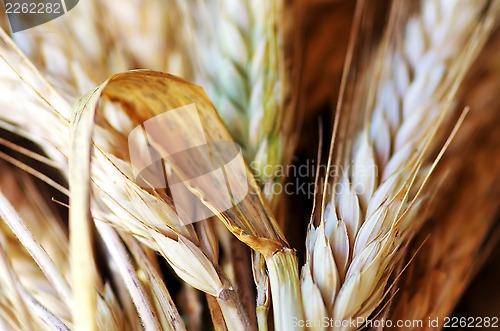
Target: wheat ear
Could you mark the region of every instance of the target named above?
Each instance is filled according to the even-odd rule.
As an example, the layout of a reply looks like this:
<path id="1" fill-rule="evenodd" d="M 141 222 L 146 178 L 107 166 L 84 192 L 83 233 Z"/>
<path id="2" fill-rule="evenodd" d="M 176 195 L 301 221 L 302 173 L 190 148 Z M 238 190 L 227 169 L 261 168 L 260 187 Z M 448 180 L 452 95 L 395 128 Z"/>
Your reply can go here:
<path id="1" fill-rule="evenodd" d="M 204 86 L 233 137 L 242 147 L 246 161 L 250 164 L 255 175 L 272 210 L 276 209 L 279 197 L 276 187 L 282 180 L 278 167 L 289 164 L 294 150 L 297 118 L 295 101 L 292 95 L 292 78 L 290 66 L 292 24 L 293 4 L 282 1 L 241 1 L 216 0 L 203 3 L 198 1 L 189 7 L 179 4 L 187 15 L 184 19 L 187 23 L 188 37 L 192 44 L 190 48 L 194 51 L 195 72 L 198 81 Z M 267 312 L 269 308 L 268 279 L 265 270 L 258 270 L 262 257 L 254 256 L 254 278 L 258 288 L 257 313 L 260 328 L 265 330 L 267 323 Z M 191 20 L 194 12 L 198 22 Z M 200 58 L 197 54 L 206 54 Z M 216 21 L 212 17 L 220 17 Z"/>
<path id="2" fill-rule="evenodd" d="M 474 274 L 478 270 L 487 252 L 487 238 L 493 225 L 499 206 L 497 199 L 498 191 L 496 184 L 499 179 L 498 171 L 500 164 L 498 149 L 500 141 L 500 136 L 494 125 L 499 120 L 498 111 L 500 105 L 494 93 L 500 86 L 497 63 L 498 29 L 493 40 L 493 44 L 489 43 L 479 58 L 472 74 L 465 83 L 460 95 L 464 103 L 470 105 L 471 111 L 433 176 L 433 183 L 427 190 L 436 192 L 427 214 L 429 219 L 425 226 L 415 238 L 412 249 L 408 255 L 414 257 L 404 274 L 391 317 L 393 319 L 443 318 L 449 315 Z"/>
<path id="3" fill-rule="evenodd" d="M 67 100 L 74 103 L 75 97 L 86 93 L 113 73 L 137 67 L 159 70 L 191 78 L 191 69 L 188 63 L 189 57 L 183 54 L 183 40 L 180 34 L 176 33 L 179 25 L 175 1 L 154 0 L 146 6 L 136 0 L 117 4 L 99 0 L 91 0 L 71 11 L 66 20 L 49 22 L 43 26 L 43 31 L 51 33 L 36 33 L 15 35 L 15 41 L 47 78 Z M 207 239 L 207 233 L 213 237 L 210 224 L 203 228 L 206 233 L 199 235 Z M 155 50 L 144 53 L 144 49 Z"/>
<path id="4" fill-rule="evenodd" d="M 97 148 L 94 157 L 98 160 L 93 167 L 92 178 L 96 189 L 92 203 L 98 208 L 92 211 L 92 216 L 98 220 L 105 220 L 112 223 L 118 228 L 134 235 L 152 248 L 161 252 L 179 275 L 191 285 L 214 296 L 225 295 L 219 298 L 219 304 L 225 305 L 228 322 L 240 323 L 229 327 L 238 328 L 248 323 L 242 313 L 237 298 L 227 294 L 233 290 L 223 275 L 219 275 L 215 267 L 198 245 L 198 240 L 192 226 L 183 226 L 172 205 L 162 200 L 160 196 L 152 195 L 132 183 L 133 176 L 129 164 L 110 153 L 125 149 L 115 149 L 116 144 L 122 144 L 124 140 L 120 132 L 125 129 L 132 129 L 135 124 L 126 116 L 116 119 L 116 107 L 109 104 L 108 111 L 104 116 L 114 115 L 100 123 L 105 126 L 96 128 L 96 139 L 104 144 Z M 70 147 L 66 138 L 59 139 L 55 137 L 65 137 L 70 128 L 68 113 L 72 112 L 66 108 L 64 100 L 50 87 L 29 63 L 5 37 L 3 40 L 8 42 L 5 46 L 4 59 L 12 75 L 10 79 L 24 87 L 24 91 L 28 91 L 26 96 L 33 95 L 34 103 L 23 111 L 39 111 L 38 116 L 42 116 L 41 122 L 53 122 L 52 130 L 36 129 L 34 123 L 28 123 L 18 118 L 8 120 L 14 124 L 5 127 L 36 140 L 45 142 L 48 152 L 59 156 L 59 168 L 63 170 L 68 167 L 64 158 L 68 156 Z M 85 113 L 86 119 L 83 123 L 79 116 L 74 123 L 75 128 L 80 125 L 87 131 L 93 117 Z M 151 325 L 155 324 L 151 318 L 154 314 L 150 303 L 141 311 L 148 314 Z M 40 88 L 51 89 L 51 94 L 44 95 L 45 99 L 40 100 Z M 146 302 L 139 297 L 135 297 L 134 303 L 138 306 Z M 103 134 L 107 129 L 117 134 L 109 136 Z M 13 78 L 19 74 L 20 69 L 25 75 L 20 79 Z M 124 278 L 133 276 L 125 272 L 127 268 L 122 269 Z M 16 71 L 12 71 L 12 63 L 17 63 Z M 82 105 L 87 105 L 90 101 L 83 98 Z M 97 90 L 93 95 L 98 101 L 99 95 Z M 88 133 L 74 137 L 90 137 Z M 82 149 L 86 144 L 77 146 Z M 84 163 L 72 163 L 79 166 Z M 80 176 L 73 177 L 81 181 Z M 110 178 L 114 178 L 113 182 L 108 182 Z M 50 143 L 53 138 L 55 146 Z M 30 128 L 34 134 L 29 134 Z M 86 203 L 84 197 L 81 202 Z"/>
<path id="5" fill-rule="evenodd" d="M 302 280 L 315 296 L 314 302 L 323 308 L 312 313 L 325 312 L 339 322 L 358 317 L 368 317 L 381 302 L 388 279 L 400 256 L 398 249 L 407 239 L 412 230 L 418 226 L 416 211 L 421 200 L 416 198 L 421 182 L 417 178 L 424 161 L 429 154 L 428 150 L 465 71 L 491 30 L 493 10 L 486 1 L 424 1 L 415 14 L 411 16 L 405 25 L 401 36 L 387 35 L 387 42 L 380 49 L 372 76 L 368 75 L 362 86 L 369 86 L 365 94 L 357 97 L 353 107 L 366 107 L 355 114 L 366 114 L 366 119 L 358 131 L 355 123 L 344 122 L 339 128 L 340 138 L 344 144 L 344 152 L 337 150 L 335 166 L 340 168 L 341 173 L 334 177 L 333 186 L 325 188 L 324 214 L 318 227 L 311 226 L 308 242 L 308 258 Z M 409 3 L 395 3 L 392 15 L 398 15 L 398 7 Z M 369 79 L 375 79 L 376 84 L 370 83 Z M 485 5 L 489 9 L 484 16 Z M 393 17 L 394 25 L 399 20 Z M 310 315 L 315 320 L 318 315 Z"/>
<path id="6" fill-rule="evenodd" d="M 178 5 L 184 8 L 185 21 L 191 25 L 186 27 L 193 51 L 192 57 L 195 64 L 195 75 L 213 101 L 215 106 L 235 140 L 242 146 L 247 162 L 252 164 L 252 169 L 263 189 L 264 195 L 274 209 L 277 201 L 271 185 L 283 179 L 276 176 L 276 167 L 288 163 L 293 152 L 296 117 L 292 96 L 292 78 L 289 59 L 292 52 L 290 40 L 292 36 L 293 3 L 286 3 L 282 0 L 274 1 L 247 1 L 212 0 L 205 3 L 197 2 L 189 7 Z M 196 16 L 196 22 L 191 16 Z"/>
<path id="7" fill-rule="evenodd" d="M 88 0 L 68 12 L 65 20 L 54 20 L 32 29 L 30 34 L 13 34 L 12 38 L 25 54 L 57 89 L 61 95 L 71 97 L 87 93 L 111 74 L 137 68 L 145 68 L 167 72 L 192 79 L 189 57 L 184 54 L 184 42 L 177 30 L 180 24 L 178 20 L 178 9 L 174 0 L 152 0 L 145 6 L 139 1 L 129 1 L 116 3 L 100 0 Z"/>

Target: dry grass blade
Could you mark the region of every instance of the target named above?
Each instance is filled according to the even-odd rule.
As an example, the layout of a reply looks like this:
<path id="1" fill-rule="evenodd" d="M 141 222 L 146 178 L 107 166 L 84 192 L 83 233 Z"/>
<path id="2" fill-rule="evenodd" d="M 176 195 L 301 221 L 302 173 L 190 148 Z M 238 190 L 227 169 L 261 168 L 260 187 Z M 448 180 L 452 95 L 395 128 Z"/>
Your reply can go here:
<path id="1" fill-rule="evenodd" d="M 161 329 L 159 320 L 142 285 L 138 279 L 136 273 L 129 255 L 115 230 L 107 224 L 103 223 L 99 223 L 96 225 L 103 240 L 107 242 L 107 247 L 123 278 L 123 280 L 130 294 L 139 314 L 143 328 L 147 331 L 159 330 Z"/>
<path id="2" fill-rule="evenodd" d="M 53 285 L 60 295 L 66 302 L 69 305 L 71 301 L 71 291 L 66 281 L 58 271 L 54 263 L 50 257 L 35 239 L 24 223 L 20 218 L 8 200 L 2 195 L 0 195 L 0 214 L 2 218 L 16 235 L 27 250 Z"/>
<path id="3" fill-rule="evenodd" d="M 386 284 L 400 257 L 399 248 L 420 224 L 417 212 L 421 203 L 420 188 L 426 180 L 425 161 L 430 155 L 436 133 L 442 123 L 465 72 L 491 31 L 495 13 L 494 4 L 487 2 L 460 1 L 454 2 L 423 0 L 419 8 L 412 14 L 408 2 L 395 2 L 385 40 L 380 47 L 374 67 L 368 69 L 358 86 L 356 99 L 349 100 L 350 112 L 343 108 L 332 166 L 336 169 L 330 186 L 326 186 L 324 213 L 319 226 L 312 226 L 309 234 L 307 267 L 311 272 L 304 272 L 304 283 L 317 286 L 316 295 L 320 294 L 328 315 L 339 321 L 369 316 L 382 301 Z M 410 16 L 406 22 L 400 17 L 403 8 Z"/>
<path id="4" fill-rule="evenodd" d="M 92 151 L 92 135 L 95 113 L 90 111 L 87 112 L 75 112 L 71 125 L 71 146 L 69 158 L 69 168 L 70 204 L 69 214 L 70 234 L 70 245 L 72 277 L 74 288 L 75 305 L 81 308 L 75 311 L 74 322 L 77 330 L 96 330 L 96 295 L 93 289 L 96 285 L 96 277 L 97 273 L 93 249 L 93 236 L 95 229 L 90 210 L 91 197 L 90 176 L 90 162 Z M 85 102 L 91 101 L 84 98 Z"/>
<path id="5" fill-rule="evenodd" d="M 12 228 L 13 233 L 4 227 L 3 220 L 0 226 L 3 249 L 8 253 L 8 261 L 4 259 L 5 275 L 11 275 L 9 283 L 14 285 L 28 310 L 28 318 L 24 315 L 12 292 L 7 293 L 4 298 L 15 303 L 12 307 L 13 313 L 21 324 L 11 329 L 21 328 L 26 329 L 31 318 L 35 330 L 42 328 L 44 323 L 49 329 L 60 330 L 73 329 L 74 325 L 71 320 L 73 301 L 71 284 L 65 280 L 70 278 L 69 244 L 62 221 L 54 213 L 28 175 L 16 169 L 12 169 L 2 164 L 2 174 L 0 182 L 0 186 L 6 197 L 1 196 L 2 204 L 2 218 Z M 133 316 L 123 316 L 114 293 L 107 284 L 103 288 L 99 280 L 91 291 L 97 292 L 98 304 L 96 311 L 99 329 L 114 330 L 130 330 L 134 324 Z M 9 280 L 4 278 L 0 283 L 0 289 Z M 2 309 L 2 317 L 9 316 L 5 309 Z M 6 199 L 13 203 L 13 207 Z"/>
<path id="6" fill-rule="evenodd" d="M 3 295 L 7 298 L 11 297 L 12 302 L 13 310 L 19 313 L 18 319 L 19 323 L 29 330 L 33 330 L 33 325 L 32 316 L 30 316 L 26 303 L 23 299 L 21 294 L 22 290 L 18 280 L 17 281 L 16 276 L 12 266 L 8 258 L 6 250 L 3 246 L 4 245 L 3 240 L 0 243 L 0 254 L 1 270 L 3 270 L 4 279 L 3 281 L 6 286 L 6 288 L 10 288 L 12 294 L 4 293 L 8 291 L 3 290 Z M 6 316 L 11 315 L 4 310 L 3 310 L 1 315 Z M 11 329 L 17 327 L 17 325 L 11 325 Z M 16 324 L 15 322 L 11 322 L 12 324 Z"/>
<path id="7" fill-rule="evenodd" d="M 49 157 L 63 167 L 61 171 L 67 169 L 66 158 L 69 148 L 65 143 L 69 135 L 64 129 L 69 123 L 72 110 L 70 104 L 56 92 L 33 65 L 21 52 L 3 30 L 0 30 L 0 46 L 2 51 L 0 55 L 1 77 L 1 83 L 7 92 L 10 87 L 16 90 L 15 94 L 2 93 L 1 105 L 10 112 L 3 112 L 0 121 L 0 126 L 7 131 L 11 131 L 44 146 L 45 150 Z M 30 109 L 33 114 L 32 121 L 26 121 L 22 114 Z M 46 140 L 50 135 L 50 131 L 54 134 L 60 134 L 56 140 Z M 51 127 L 37 124 L 49 122 L 54 123 Z M 24 122 L 23 126 L 17 125 Z"/>
<path id="8" fill-rule="evenodd" d="M 2 276 L 0 280 L 1 304 L 1 314 L 9 325 L 8 329 L 25 329 L 36 330 L 45 326 L 59 326 L 61 330 L 69 329 L 64 325 L 71 325 L 66 321 L 70 318 L 71 290 L 66 280 L 67 262 L 64 249 L 65 235 L 57 220 L 47 207 L 28 176 L 20 171 L 11 168 L 2 163 L 1 167 L 0 189 L 6 195 L 0 194 L 1 206 L 0 238 L 1 244 Z"/>

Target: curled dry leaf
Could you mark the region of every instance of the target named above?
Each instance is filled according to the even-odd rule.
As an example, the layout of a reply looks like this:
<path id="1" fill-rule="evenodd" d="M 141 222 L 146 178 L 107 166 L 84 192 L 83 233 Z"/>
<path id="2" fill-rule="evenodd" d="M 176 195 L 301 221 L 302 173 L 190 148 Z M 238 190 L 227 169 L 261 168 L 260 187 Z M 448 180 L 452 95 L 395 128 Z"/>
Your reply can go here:
<path id="1" fill-rule="evenodd" d="M 300 302 L 296 261 L 293 251 L 289 249 L 276 222 L 272 216 L 248 168 L 241 163 L 241 167 L 229 164 L 231 158 L 226 154 L 236 152 L 231 146 L 232 139 L 220 120 L 213 106 L 201 88 L 169 75 L 150 71 L 135 71 L 113 76 L 93 92 L 92 101 L 84 104 L 80 111 L 98 108 L 107 101 L 118 103 L 138 125 L 163 114 L 167 115 L 146 129 L 149 143 L 158 155 L 164 156 L 163 162 L 168 165 L 167 169 L 186 185 L 190 192 L 238 238 L 265 257 L 269 267 L 273 266 L 274 273 L 271 279 L 272 291 L 283 296 L 277 295 L 275 308 L 285 324 L 285 315 L 301 316 L 302 305 L 280 304 L 279 299 L 293 297 L 298 299 L 286 302 Z M 214 165 L 226 171 L 225 177 L 195 181 L 190 180 L 203 170 L 204 165 Z M 220 190 L 229 190 L 229 192 L 249 190 L 244 197 L 231 197 L 231 204 L 227 210 L 220 209 L 223 203 Z M 200 153 L 191 148 L 188 153 L 178 157 L 173 156 L 177 152 L 185 150 L 193 146 L 205 148 L 206 153 Z M 278 284 L 277 280 L 280 275 L 290 277 L 288 282 Z M 165 136 L 168 131 L 180 133 L 175 140 Z M 127 172 L 129 175 L 126 181 L 135 181 L 130 175 L 134 171 L 132 162 Z M 159 178 L 143 177 L 144 183 L 151 183 Z M 190 210 L 180 211 L 180 222 L 186 222 L 183 218 Z M 220 294 L 220 287 L 212 286 L 216 294 Z M 120 135 L 127 136 L 134 132 L 123 131 Z M 226 143 L 222 148 L 216 143 Z M 162 250 L 166 255 L 169 250 Z M 201 146 L 200 141 L 206 143 Z"/>

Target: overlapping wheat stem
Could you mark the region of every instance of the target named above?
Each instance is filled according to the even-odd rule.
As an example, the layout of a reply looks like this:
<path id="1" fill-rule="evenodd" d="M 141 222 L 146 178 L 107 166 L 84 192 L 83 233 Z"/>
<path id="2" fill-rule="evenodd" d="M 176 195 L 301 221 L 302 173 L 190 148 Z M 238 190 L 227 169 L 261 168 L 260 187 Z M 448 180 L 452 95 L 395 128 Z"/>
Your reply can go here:
<path id="1" fill-rule="evenodd" d="M 0 187 L 2 191 L 0 213 L 2 233 L 2 243 L 1 248 L 3 277 L 0 283 L 3 292 L 2 299 L 2 318 L 10 316 L 8 330 L 20 330 L 29 329 L 36 330 L 45 328 L 61 330 L 70 330 L 73 326 L 71 317 L 72 305 L 71 283 L 67 280 L 70 274 L 68 254 L 69 242 L 63 227 L 63 223 L 49 207 L 31 178 L 20 171 L 2 164 L 2 175 Z M 97 311 L 99 328 L 113 330 L 129 330 L 140 324 L 136 314 L 124 314 L 118 303 L 117 295 L 108 282 L 104 283 L 100 279 L 95 290 L 98 294 L 98 302 Z M 122 302 L 126 304 L 126 296 Z"/>
<path id="2" fill-rule="evenodd" d="M 85 93 L 113 73 L 139 66 L 166 71 L 189 76 L 188 56 L 182 56 L 182 41 L 177 33 L 173 33 L 178 27 L 175 17 L 176 7 L 174 1 L 153 1 L 146 6 L 136 2 L 128 2 L 117 5 L 98 1 L 90 1 L 81 5 L 78 9 L 68 14 L 68 20 L 45 24 L 41 29 L 50 30 L 51 33 L 30 34 L 17 36 L 16 41 L 42 71 L 49 80 L 68 101 L 73 102 L 76 96 Z M 199 227 L 201 241 L 216 242 L 211 225 Z M 206 244 L 204 251 L 217 263 L 217 252 L 206 251 L 212 246 Z M 60 152 L 68 147 L 59 145 L 55 148 L 57 157 L 63 159 Z M 64 172 L 67 166 L 64 161 L 59 163 Z M 159 50 L 151 52 L 143 52 L 143 48 Z M 40 135 L 34 134 L 31 138 L 39 139 Z M 69 119 L 69 111 L 62 116 Z M 58 137 L 56 144 L 65 140 Z M 62 132 L 60 128 L 52 133 Z M 49 116 L 46 112 L 42 117 Z M 123 28 L 116 29 L 117 25 Z M 8 125 L 9 129 L 14 129 Z"/>
<path id="3" fill-rule="evenodd" d="M 366 114 L 359 128 L 354 119 L 342 123 L 338 128 L 343 150 L 336 145 L 336 159 L 331 161 L 338 173 L 325 189 L 324 213 L 318 226 L 311 225 L 307 241 L 308 255 L 303 271 L 303 296 L 313 298 L 314 305 L 305 311 L 308 319 L 315 320 L 328 316 L 340 321 L 369 316 L 382 301 L 389 277 L 399 258 L 399 248 L 418 225 L 417 212 L 420 198 L 416 197 L 423 178 L 419 174 L 429 155 L 429 147 L 447 111 L 458 84 L 491 29 L 494 12 L 491 1 L 431 1 L 423 0 L 416 12 L 409 17 L 400 35 L 391 35 L 381 47 L 371 75 L 366 75 L 361 85 L 370 87 L 355 100 L 352 111 L 360 118 Z M 390 15 L 399 15 L 398 6 L 408 7 L 408 3 L 396 2 Z M 395 25 L 402 19 L 391 16 Z"/>

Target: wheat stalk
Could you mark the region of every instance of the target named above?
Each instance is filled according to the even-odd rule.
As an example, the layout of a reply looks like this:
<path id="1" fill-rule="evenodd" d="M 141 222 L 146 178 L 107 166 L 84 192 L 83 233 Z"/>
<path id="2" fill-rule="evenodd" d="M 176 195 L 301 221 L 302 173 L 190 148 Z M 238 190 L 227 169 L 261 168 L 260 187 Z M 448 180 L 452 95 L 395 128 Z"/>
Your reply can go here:
<path id="1" fill-rule="evenodd" d="M 14 301 L 14 316 L 18 316 L 20 324 L 11 328 L 28 328 L 30 323 L 37 329 L 46 327 L 59 330 L 68 330 L 73 326 L 71 322 L 72 304 L 71 286 L 66 280 L 69 275 L 69 262 L 68 251 L 69 243 L 62 227 L 62 223 L 47 205 L 40 193 L 28 176 L 20 171 L 2 165 L 2 181 L 0 186 L 6 196 L 1 195 L 1 217 L 12 231 L 5 228 L 3 223 L 1 227 L 3 240 L 2 251 L 5 275 L 10 275 L 11 289 L 17 289 L 21 302 L 9 293 L 4 297 Z M 138 325 L 138 320 L 132 315 L 123 316 L 115 295 L 108 283 L 96 288 L 99 293 L 98 307 L 97 312 L 99 329 L 116 330 L 131 329 L 133 325 Z M 10 316 L 3 309 L 2 316 Z M 23 313 L 23 304 L 27 312 Z M 9 199 L 15 205 L 10 205 Z M 2 281 L 1 288 L 6 283 Z"/>
<path id="2" fill-rule="evenodd" d="M 339 128 L 344 150 L 337 151 L 337 161 L 333 164 L 343 171 L 334 178 L 333 187 L 338 184 L 336 192 L 326 185 L 324 212 L 318 227 L 312 226 L 309 233 L 307 262 L 303 272 L 303 296 L 315 296 L 314 303 L 325 308 L 309 312 L 311 319 L 317 319 L 321 310 L 339 321 L 360 317 L 368 317 L 381 302 L 388 278 L 400 256 L 398 249 L 418 225 L 417 211 L 420 200 L 417 196 L 421 182 L 417 176 L 429 154 L 428 147 L 440 125 L 465 71 L 491 29 L 493 12 L 490 6 L 488 19 L 483 15 L 486 2 L 470 1 L 423 1 L 419 9 L 408 21 L 404 27 L 402 39 L 390 40 L 388 45 L 382 45 L 373 76 L 368 75 L 364 86 L 372 86 L 352 107 L 366 107 L 366 119 L 359 130 L 352 133 L 356 123 L 343 123 Z M 376 79 L 375 86 L 369 79 Z M 393 16 L 394 25 L 398 22 Z"/>
<path id="3" fill-rule="evenodd" d="M 3 305 L 2 314 L 4 317 L 11 316 L 8 321 L 12 329 L 21 329 L 25 328 L 31 330 L 36 326 L 38 328 L 43 324 L 41 320 L 43 317 L 33 313 L 26 298 L 25 291 L 32 291 L 34 294 L 42 288 L 45 304 L 50 303 L 51 309 L 57 311 L 59 325 L 65 325 L 60 319 L 68 316 L 70 312 L 67 305 L 60 299 L 58 293 L 44 275 L 40 268 L 35 264 L 31 257 L 22 246 L 13 233 L 5 226 L 4 219 L 4 210 L 2 207 L 1 241 L 0 258 L 2 262 L 2 278 L 0 288 L 2 288 Z M 1 190 L 12 189 L 12 196 L 18 195 L 16 184 L 10 177 L 9 172 L 3 169 Z M 54 253 L 53 258 L 60 258 L 57 246 L 47 246 Z M 31 205 L 23 206 L 20 198 L 18 206 L 27 207 Z M 50 274 L 54 275 L 60 276 L 57 271 Z M 49 223 L 44 222 L 53 228 L 55 227 Z M 35 209 L 27 211 L 36 213 Z M 45 218 L 38 218 L 43 222 Z M 2 194 L 1 199 L 6 199 Z M 50 243 L 53 238 L 48 238 Z M 62 281 L 62 276 L 57 279 Z M 15 222 L 10 224 L 15 226 Z M 55 234 L 54 238 L 58 238 Z"/>

